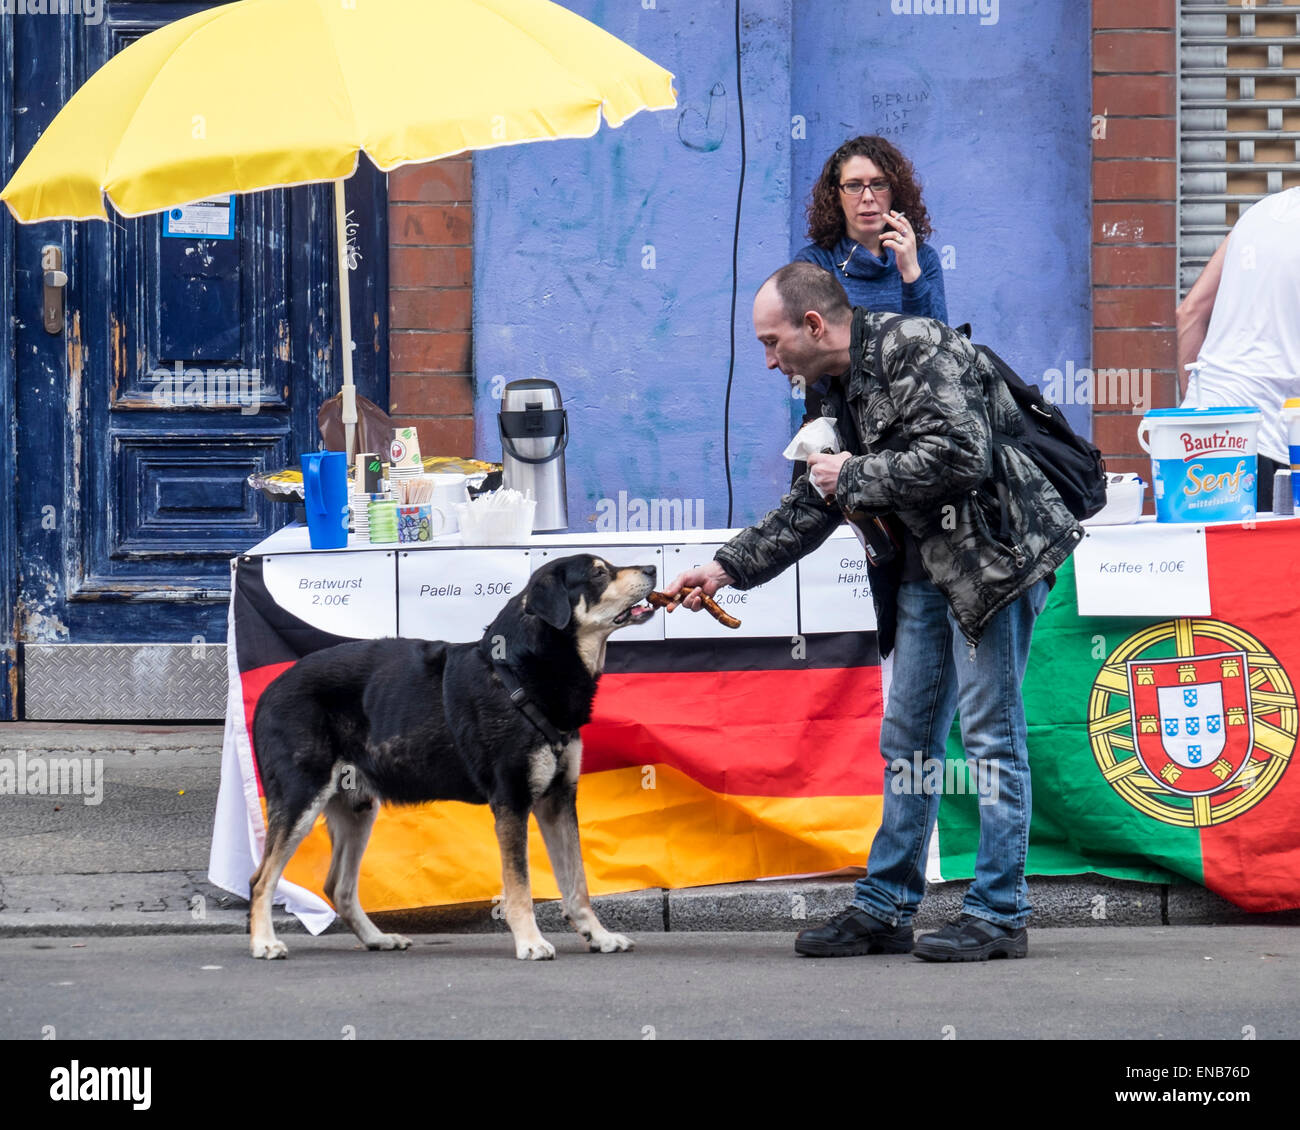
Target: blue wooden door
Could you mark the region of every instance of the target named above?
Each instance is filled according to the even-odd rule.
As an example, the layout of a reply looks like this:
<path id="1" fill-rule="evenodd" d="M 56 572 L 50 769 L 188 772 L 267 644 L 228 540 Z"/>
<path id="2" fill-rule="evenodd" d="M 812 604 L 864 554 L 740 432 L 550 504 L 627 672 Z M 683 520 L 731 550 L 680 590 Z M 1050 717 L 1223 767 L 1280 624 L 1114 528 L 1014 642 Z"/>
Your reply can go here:
<path id="1" fill-rule="evenodd" d="M 6 555 L 15 571 L 5 618 L 15 636 L 5 660 L 22 678 L 5 680 L 4 705 L 7 717 L 189 717 L 186 688 L 196 680 L 219 678 L 226 627 L 230 558 L 290 520 L 288 509 L 249 490 L 245 480 L 254 471 L 295 465 L 301 452 L 318 448 L 317 410 L 341 383 L 331 188 L 318 186 L 235 197 L 232 239 L 166 234 L 162 217 L 17 227 L 5 218 L 7 299 L 14 319 L 11 399 L 17 423 L 13 452 L 14 514 L 6 519 Z M 104 3 L 97 23 L 77 15 L 14 18 L 11 44 L 0 51 L 6 70 L 6 177 L 68 97 L 108 58 L 151 30 L 209 4 Z M 360 254 L 352 278 L 356 379 L 363 395 L 387 403 L 385 181 L 366 162 L 347 186 Z M 54 256 L 68 276 L 62 327 L 52 334 L 42 324 L 43 272 Z"/>

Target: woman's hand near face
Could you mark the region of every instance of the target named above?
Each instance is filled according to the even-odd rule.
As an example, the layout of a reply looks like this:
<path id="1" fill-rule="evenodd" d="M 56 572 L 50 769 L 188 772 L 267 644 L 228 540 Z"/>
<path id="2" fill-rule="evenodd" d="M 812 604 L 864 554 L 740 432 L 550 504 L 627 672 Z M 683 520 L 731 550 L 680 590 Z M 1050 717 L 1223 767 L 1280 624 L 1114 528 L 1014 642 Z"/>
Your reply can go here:
<path id="1" fill-rule="evenodd" d="M 915 234 L 910 224 L 902 213 L 890 210 L 882 215 L 889 228 L 881 237 L 882 248 L 893 248 L 901 277 L 905 283 L 915 282 L 921 275 L 917 254 L 917 246 Z"/>

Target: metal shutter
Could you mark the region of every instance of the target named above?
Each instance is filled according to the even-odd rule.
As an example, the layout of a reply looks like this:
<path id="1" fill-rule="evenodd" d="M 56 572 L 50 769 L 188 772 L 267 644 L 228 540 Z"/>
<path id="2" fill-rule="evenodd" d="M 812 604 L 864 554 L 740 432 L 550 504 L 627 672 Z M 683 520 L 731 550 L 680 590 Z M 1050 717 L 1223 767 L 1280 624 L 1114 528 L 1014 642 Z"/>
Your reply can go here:
<path id="1" fill-rule="evenodd" d="M 1184 295 L 1241 213 L 1262 196 L 1300 184 L 1300 4 L 1254 0 L 1183 1 L 1180 6 L 1179 136 L 1180 140 L 1179 247 L 1179 296 Z"/>

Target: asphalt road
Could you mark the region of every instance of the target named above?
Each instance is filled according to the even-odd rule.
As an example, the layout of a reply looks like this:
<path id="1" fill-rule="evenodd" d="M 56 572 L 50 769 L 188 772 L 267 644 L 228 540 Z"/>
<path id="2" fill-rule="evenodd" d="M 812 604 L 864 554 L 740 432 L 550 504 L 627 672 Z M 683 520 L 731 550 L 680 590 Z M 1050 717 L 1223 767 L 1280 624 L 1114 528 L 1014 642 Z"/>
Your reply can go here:
<path id="1" fill-rule="evenodd" d="M 1300 931 L 1285 926 L 1031 929 L 1028 959 L 964 965 L 931 965 L 905 955 L 812 960 L 794 956 L 790 935 L 762 933 L 645 934 L 632 954 L 587 954 L 577 936 L 552 934 L 558 960 L 540 963 L 517 962 L 506 936 L 419 935 L 408 952 L 366 953 L 348 935 L 283 935 L 291 950 L 287 961 L 253 961 L 239 935 L 0 939 L 0 1038 L 78 1040 L 520 1038 L 629 1040 L 698 1038 L 917 1039 L 1275 1040 L 1300 1036 L 1296 994 Z"/>

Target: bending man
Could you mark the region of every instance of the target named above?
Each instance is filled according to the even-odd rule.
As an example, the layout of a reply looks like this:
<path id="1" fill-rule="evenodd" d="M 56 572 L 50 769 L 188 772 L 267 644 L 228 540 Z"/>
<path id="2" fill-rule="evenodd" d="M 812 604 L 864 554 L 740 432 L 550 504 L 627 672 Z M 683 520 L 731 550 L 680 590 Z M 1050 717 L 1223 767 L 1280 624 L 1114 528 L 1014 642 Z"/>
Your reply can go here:
<path id="1" fill-rule="evenodd" d="M 1029 906 L 1025 873 L 1031 802 L 1022 689 L 1034 621 L 1044 606 L 1054 573 L 1082 537 L 1082 530 L 1035 464 L 1018 449 L 995 442 L 995 433 L 1015 437 L 1023 428 L 1019 412 L 997 373 L 962 335 L 933 319 L 851 309 L 835 277 L 810 263 L 791 263 L 765 281 L 754 302 L 753 319 L 769 368 L 779 368 L 790 381 L 831 378 L 822 413 L 837 418 L 841 452 L 810 457 L 808 473 L 770 514 L 717 551 L 713 562 L 680 575 L 667 591 L 698 585 L 709 595 L 728 584 L 743 589 L 764 583 L 824 542 L 845 514 L 886 517 L 898 548 L 892 560 L 870 569 L 882 656 L 895 652 L 892 682 L 880 739 L 886 768 L 882 820 L 852 904 L 825 924 L 800 933 L 795 950 L 809 956 L 912 952 L 929 960 L 971 960 L 1026 955 Z M 960 706 L 965 752 L 982 779 L 997 780 L 993 803 L 982 806 L 976 874 L 957 921 L 914 942 L 911 921 L 924 895 L 924 859 L 941 798 L 926 790 L 923 765 L 943 758 L 954 711 Z"/>

